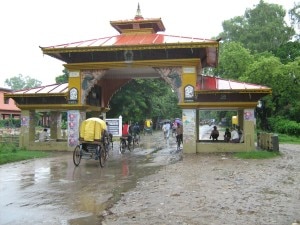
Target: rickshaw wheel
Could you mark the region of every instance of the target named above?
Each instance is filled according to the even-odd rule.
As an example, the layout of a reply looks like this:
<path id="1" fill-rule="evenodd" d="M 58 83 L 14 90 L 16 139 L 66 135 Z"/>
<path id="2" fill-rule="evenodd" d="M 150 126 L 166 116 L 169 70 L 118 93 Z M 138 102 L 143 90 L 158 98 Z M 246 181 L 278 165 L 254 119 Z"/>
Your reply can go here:
<path id="1" fill-rule="evenodd" d="M 105 161 L 109 158 L 109 154 L 110 146 L 109 145 L 105 145 L 104 149 L 105 155 Z"/>
<path id="2" fill-rule="evenodd" d="M 73 161 L 75 166 L 78 166 L 80 163 L 82 155 L 81 156 L 80 147 L 81 146 L 77 145 L 74 150 L 73 155 Z"/>
<path id="3" fill-rule="evenodd" d="M 105 167 L 104 166 L 106 159 L 106 152 L 104 148 L 100 148 L 100 153 L 99 162 L 101 167 Z"/>
<path id="4" fill-rule="evenodd" d="M 120 151 L 122 154 L 125 153 L 126 147 L 126 141 L 122 139 L 120 139 Z"/>

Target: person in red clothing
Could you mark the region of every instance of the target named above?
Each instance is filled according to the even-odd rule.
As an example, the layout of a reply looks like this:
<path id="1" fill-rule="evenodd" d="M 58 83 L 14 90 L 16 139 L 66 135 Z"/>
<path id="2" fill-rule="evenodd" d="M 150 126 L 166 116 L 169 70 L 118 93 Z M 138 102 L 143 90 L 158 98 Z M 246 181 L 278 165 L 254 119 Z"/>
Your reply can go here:
<path id="1" fill-rule="evenodd" d="M 130 126 L 128 122 L 125 122 L 122 127 L 122 137 L 128 137 L 127 142 L 128 140 L 128 144 L 130 144 L 132 139 L 132 137 L 129 131 L 129 128 Z"/>

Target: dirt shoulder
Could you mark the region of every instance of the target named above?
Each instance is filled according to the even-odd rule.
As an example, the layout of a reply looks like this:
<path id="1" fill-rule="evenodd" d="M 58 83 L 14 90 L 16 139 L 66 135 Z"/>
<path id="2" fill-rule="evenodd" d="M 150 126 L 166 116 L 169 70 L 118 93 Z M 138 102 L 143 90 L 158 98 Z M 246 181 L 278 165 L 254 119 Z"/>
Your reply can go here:
<path id="1" fill-rule="evenodd" d="M 225 224 L 232 225 L 236 224 L 251 225 L 257 224 L 262 225 L 290 225 L 296 221 L 300 221 L 300 145 L 282 144 L 280 148 L 281 156 L 274 159 L 254 160 L 244 160 L 235 158 L 230 154 L 189 154 L 183 155 L 182 160 L 176 163 L 165 166 L 157 173 L 141 179 L 134 190 L 126 193 L 118 203 L 105 213 L 103 224 L 111 225 L 118 224 L 143 224 L 147 225 L 158 224 L 179 224 L 200 225 Z"/>

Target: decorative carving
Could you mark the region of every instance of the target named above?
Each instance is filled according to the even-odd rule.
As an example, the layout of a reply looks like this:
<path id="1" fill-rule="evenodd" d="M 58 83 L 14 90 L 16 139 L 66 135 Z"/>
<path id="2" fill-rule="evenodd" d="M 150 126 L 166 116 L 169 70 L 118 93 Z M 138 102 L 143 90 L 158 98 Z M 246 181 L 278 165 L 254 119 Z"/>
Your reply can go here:
<path id="1" fill-rule="evenodd" d="M 91 89 L 105 74 L 106 70 L 83 70 L 81 74 L 82 89 L 80 90 L 82 91 L 81 96 L 81 104 L 86 104 L 86 98 L 88 95 Z"/>
<path id="2" fill-rule="evenodd" d="M 194 98 L 194 87 L 191 85 L 187 85 L 184 89 L 184 96 L 185 100 L 193 100 Z"/>
<path id="3" fill-rule="evenodd" d="M 69 99 L 72 100 L 78 100 L 78 92 L 76 88 L 71 88 L 69 92 Z"/>
<path id="4" fill-rule="evenodd" d="M 124 61 L 127 63 L 132 63 L 133 61 L 134 54 L 132 50 L 125 50 L 124 53 Z"/>
<path id="5" fill-rule="evenodd" d="M 179 101 L 180 103 L 182 98 L 181 96 L 180 89 L 180 88 L 182 85 L 182 77 L 181 79 L 182 73 L 182 67 L 154 67 L 154 68 L 168 84 L 170 84 L 173 90 L 176 91 Z"/>

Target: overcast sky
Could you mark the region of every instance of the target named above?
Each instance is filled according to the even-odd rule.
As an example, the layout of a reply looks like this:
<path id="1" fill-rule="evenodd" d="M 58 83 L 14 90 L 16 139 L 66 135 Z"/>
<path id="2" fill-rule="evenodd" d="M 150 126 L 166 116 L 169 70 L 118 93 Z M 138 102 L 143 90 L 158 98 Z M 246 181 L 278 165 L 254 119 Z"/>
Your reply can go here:
<path id="1" fill-rule="evenodd" d="M 234 17 L 243 15 L 247 8 L 252 8 L 259 3 L 259 0 L 191 0 L 177 1 L 155 0 L 110 0 L 106 1 L 100 0 L 11 0 L 7 1 L 1 1 L 0 6 L 1 42 L 0 87 L 6 87 L 4 80 L 21 74 L 42 81 L 42 85 L 46 85 L 55 83 L 55 77 L 62 74 L 63 66 L 64 62 L 42 54 L 42 52 L 39 46 L 43 47 L 109 36 L 119 34 L 110 24 L 110 21 L 118 20 L 133 19 L 139 2 L 142 14 L 144 18 L 161 18 L 166 28 L 165 34 L 174 35 L 178 35 L 201 38 L 210 38 L 219 34 L 222 30 L 222 21 L 230 19 Z M 300 0 L 265 0 L 265 2 L 278 4 L 283 6 L 287 11 L 293 7 L 294 3 Z"/>

